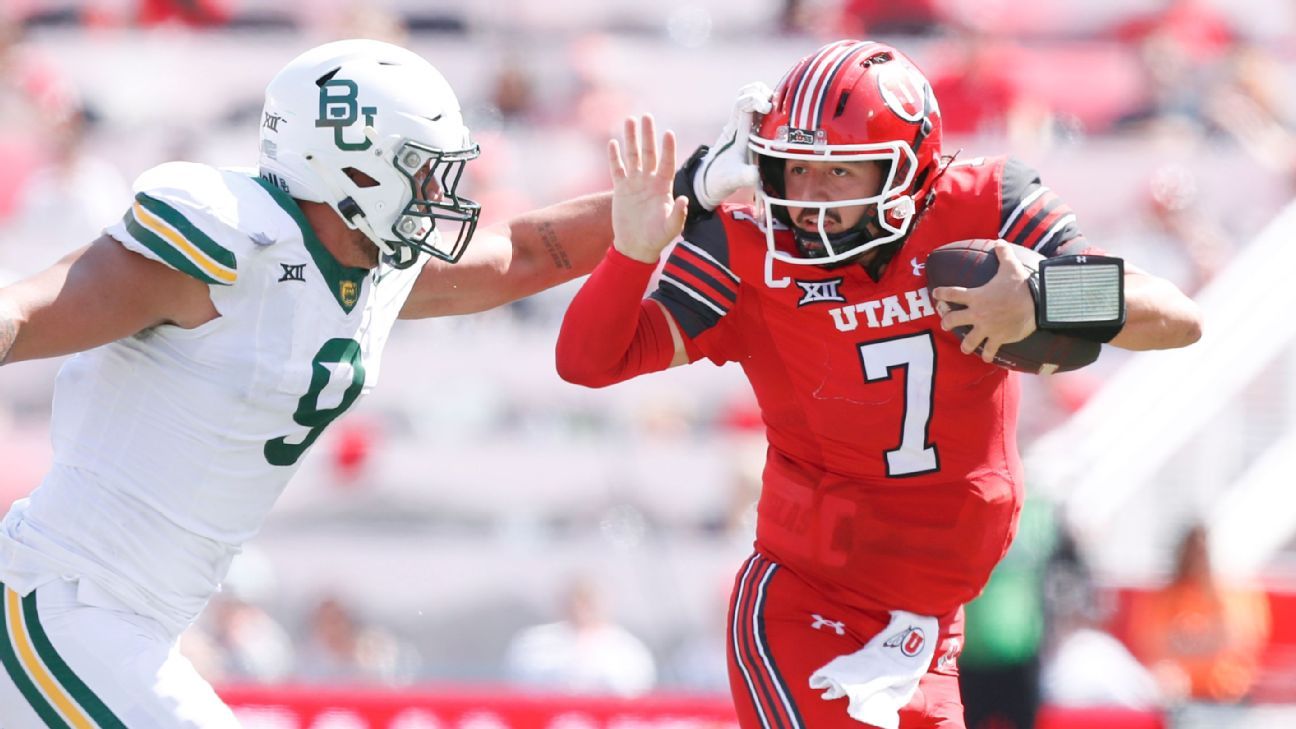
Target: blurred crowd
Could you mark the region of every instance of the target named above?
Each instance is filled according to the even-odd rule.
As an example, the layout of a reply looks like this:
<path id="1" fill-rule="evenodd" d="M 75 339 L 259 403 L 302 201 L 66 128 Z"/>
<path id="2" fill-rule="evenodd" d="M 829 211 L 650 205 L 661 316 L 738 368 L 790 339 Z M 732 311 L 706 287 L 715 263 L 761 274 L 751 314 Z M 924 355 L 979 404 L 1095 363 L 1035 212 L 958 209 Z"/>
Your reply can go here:
<path id="1" fill-rule="evenodd" d="M 1296 27 L 1262 37 L 1242 28 L 1228 4 L 1196 0 L 1097 3 L 1112 20 L 1079 33 L 1045 16 L 1064 4 L 927 0 L 773 0 L 764 3 L 760 39 L 803 53 L 831 35 L 883 36 L 912 53 L 929 73 L 942 108 L 949 151 L 1015 152 L 1068 184 L 1089 238 L 1172 279 L 1187 292 L 1200 291 L 1296 190 L 1296 74 Z M 299 32 L 419 42 L 510 36 L 447 3 L 260 3 L 249 0 L 87 0 L 70 3 L 18 0 L 0 10 L 0 281 L 38 270 L 93 237 L 126 209 L 130 177 L 165 157 L 208 154 L 210 139 L 233 134 L 251 148 L 258 110 L 258 81 L 199 126 L 179 135 L 163 122 L 144 129 L 105 101 L 113 89 L 83 88 L 47 49 L 60 38 L 186 33 L 196 48 L 221 47 L 232 34 L 260 33 L 287 40 Z M 1188 523 L 1163 587 L 1152 582 L 1134 593 L 1101 584 L 1049 505 L 1038 503 L 983 599 L 971 607 L 965 668 L 971 729 L 1026 727 L 1040 702 L 1153 708 L 1197 700 L 1231 702 L 1249 697 L 1271 625 L 1264 594 L 1213 574 L 1204 529 Z M 271 586 L 278 577 L 252 553 L 239 563 L 224 592 L 185 639 L 184 650 L 216 682 L 361 682 L 400 684 L 435 678 L 501 679 L 538 688 L 637 695 L 661 686 L 717 692 L 725 685 L 721 615 L 638 636 L 617 615 L 626 602 L 608 582 L 578 572 L 549 586 L 550 605 L 501 618 L 485 665 L 454 668 L 421 655 L 419 646 L 446 636 L 409 636 L 409 625 L 385 625 L 376 598 L 337 592 L 288 606 Z M 719 3 L 698 3 L 657 26 L 630 12 L 608 27 L 553 34 L 561 69 L 531 63 L 518 46 L 479 60 L 477 86 L 456 83 L 484 152 L 465 182 L 491 221 L 561 197 L 605 187 L 601 150 L 611 128 L 645 98 L 617 80 L 650 70 L 616 67 L 622 40 L 653 44 L 663 58 L 749 44 L 724 35 Z M 635 432 L 725 453 L 723 493 L 702 516 L 672 527 L 633 512 L 594 509 L 591 519 L 614 547 L 634 539 L 670 551 L 671 528 L 697 540 L 749 541 L 760 454 L 731 444 L 756 427 L 749 402 L 721 397 L 719 409 L 661 399 L 635 404 Z M 49 393 L 48 383 L 15 371 L 0 396 L 0 503 L 22 496 L 40 465 L 25 468 Z M 421 433 L 414 414 L 408 422 L 351 420 L 316 456 L 338 490 L 364 491 L 375 478 L 373 440 Z M 1024 383 L 1041 397 L 1023 397 L 1023 443 L 1066 418 L 1089 398 L 1117 361 L 1088 372 Z M 536 396 L 535 401 L 499 403 L 482 420 L 533 438 L 561 410 L 568 432 L 587 438 L 606 430 L 605 416 L 583 404 Z M 559 290 L 465 324 L 514 340 L 525 326 L 551 331 L 570 292 Z M 686 143 L 709 142 L 728 104 L 717 101 L 680 129 Z M 1069 178 L 1057 159 L 1109 159 L 1098 177 Z M 510 26 L 544 14 L 520 0 L 484 4 L 513 14 L 498 22 Z M 150 137 L 128 165 L 110 144 L 132 134 Z M 701 600 L 714 615 L 728 583 L 720 582 Z M 450 394 L 416 407 L 453 409 L 458 401 Z M 527 148 L 551 131 L 560 150 Z M 536 367 L 548 362 L 552 341 L 540 337 Z M 1296 3 L 1287 2 L 1275 17 L 1291 24 Z"/>
<path id="2" fill-rule="evenodd" d="M 1268 596 L 1254 579 L 1223 574 L 1212 566 L 1208 530 L 1202 521 L 1185 526 L 1175 547 L 1168 576 L 1136 587 L 1104 585 L 1087 561 L 1084 550 L 1051 510 L 1037 499 L 1028 501 L 1018 538 L 982 596 L 968 606 L 968 640 L 960 667 L 969 729 L 1027 729 L 1036 725 L 1041 706 L 1149 712 L 1173 710 L 1187 705 L 1293 701 L 1289 691 L 1260 687 L 1262 664 L 1286 661 L 1286 657 L 1275 658 L 1269 644 L 1272 620 Z"/>

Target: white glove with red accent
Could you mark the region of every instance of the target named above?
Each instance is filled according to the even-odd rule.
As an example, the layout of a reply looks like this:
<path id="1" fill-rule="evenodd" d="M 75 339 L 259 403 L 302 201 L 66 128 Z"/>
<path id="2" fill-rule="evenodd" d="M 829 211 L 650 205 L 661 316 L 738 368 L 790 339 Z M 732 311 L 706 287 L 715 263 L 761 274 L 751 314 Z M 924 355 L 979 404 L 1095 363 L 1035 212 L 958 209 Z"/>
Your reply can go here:
<path id="1" fill-rule="evenodd" d="M 748 160 L 747 137 L 752 127 L 754 115 L 771 112 L 773 92 L 765 83 L 757 81 L 741 87 L 730 117 L 716 142 L 705 154 L 693 177 L 693 188 L 697 201 L 707 210 L 713 210 L 729 196 L 743 188 L 756 186 L 759 181 L 758 168 Z"/>

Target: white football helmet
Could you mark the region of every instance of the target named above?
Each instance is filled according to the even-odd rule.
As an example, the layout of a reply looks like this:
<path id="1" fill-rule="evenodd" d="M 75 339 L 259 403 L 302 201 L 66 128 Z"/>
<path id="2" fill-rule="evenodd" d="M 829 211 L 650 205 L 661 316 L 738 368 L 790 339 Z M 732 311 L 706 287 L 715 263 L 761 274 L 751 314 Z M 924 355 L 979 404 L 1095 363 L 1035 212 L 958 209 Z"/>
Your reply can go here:
<path id="1" fill-rule="evenodd" d="M 292 60 L 267 86 L 260 133 L 260 174 L 296 199 L 330 204 L 350 227 L 364 232 L 396 267 L 410 267 L 423 251 L 450 263 L 459 260 L 475 230 L 480 210 L 478 203 L 458 195 L 457 189 L 466 163 L 480 154 L 463 122 L 456 95 L 441 74 L 429 62 L 404 48 L 372 40 L 344 40 L 315 47 Z M 456 224 L 459 230 L 443 238 L 436 221 Z"/>

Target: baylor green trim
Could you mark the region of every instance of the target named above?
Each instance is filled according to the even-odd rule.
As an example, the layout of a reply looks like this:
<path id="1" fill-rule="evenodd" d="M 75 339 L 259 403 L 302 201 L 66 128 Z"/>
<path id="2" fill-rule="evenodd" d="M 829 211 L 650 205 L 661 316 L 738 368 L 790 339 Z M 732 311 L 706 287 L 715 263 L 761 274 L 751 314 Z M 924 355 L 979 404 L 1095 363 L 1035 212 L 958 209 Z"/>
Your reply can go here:
<path id="1" fill-rule="evenodd" d="M 293 199 L 269 181 L 259 177 L 252 177 L 298 225 L 301 230 L 305 246 L 319 270 L 323 275 L 327 286 L 344 312 L 350 313 L 359 299 L 359 293 L 363 283 L 369 273 L 367 269 L 344 266 L 326 249 L 313 230 L 299 207 Z"/>
<path id="2" fill-rule="evenodd" d="M 135 198 L 142 206 L 174 228 L 186 239 L 214 261 L 231 270 L 237 270 L 237 260 L 233 253 L 216 242 L 173 207 L 144 193 L 138 193 Z"/>
<path id="3" fill-rule="evenodd" d="M 0 662 L 29 705 L 47 726 L 53 729 L 72 729 L 45 698 L 20 664 L 12 644 L 7 626 L 8 619 L 7 600 L 2 599 L 7 587 L 0 583 L 0 634 Z M 12 616 L 16 621 L 19 616 Z"/>
<path id="4" fill-rule="evenodd" d="M 136 221 L 133 210 L 128 210 L 123 217 L 123 221 L 129 233 L 140 243 L 156 254 L 166 263 L 175 269 L 209 285 L 226 285 L 208 274 L 181 253 L 172 245 Z"/>
<path id="5" fill-rule="evenodd" d="M 76 703 L 103 729 L 128 729 L 84 682 L 74 673 L 54 648 L 40 623 L 37 608 L 36 592 L 32 591 L 23 600 L 23 611 L 29 635 L 38 655 L 53 675 L 56 681 L 61 684 Z"/>

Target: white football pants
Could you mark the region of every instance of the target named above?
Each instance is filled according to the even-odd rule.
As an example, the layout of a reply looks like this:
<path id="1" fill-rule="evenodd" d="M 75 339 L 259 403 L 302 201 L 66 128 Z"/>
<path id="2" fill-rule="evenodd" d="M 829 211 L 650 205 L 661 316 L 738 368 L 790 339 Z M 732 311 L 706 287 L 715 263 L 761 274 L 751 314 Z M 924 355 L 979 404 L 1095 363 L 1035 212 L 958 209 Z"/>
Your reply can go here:
<path id="1" fill-rule="evenodd" d="M 179 654 L 176 641 L 158 622 L 95 597 L 94 589 L 78 591 L 79 583 L 54 579 L 24 597 L 7 587 L 0 587 L 0 606 L 3 610 L 3 633 L 0 637 L 0 729 L 126 729 L 238 729 L 238 721 L 186 658 Z"/>

